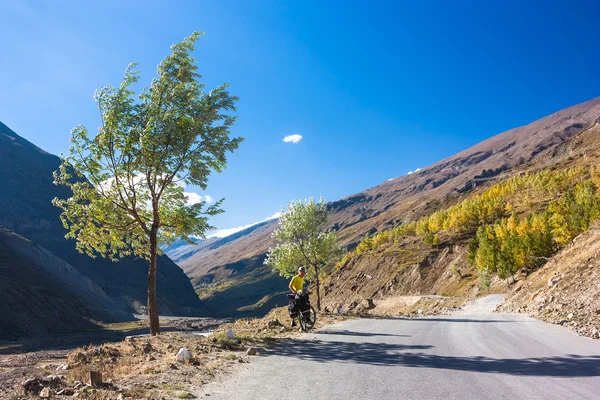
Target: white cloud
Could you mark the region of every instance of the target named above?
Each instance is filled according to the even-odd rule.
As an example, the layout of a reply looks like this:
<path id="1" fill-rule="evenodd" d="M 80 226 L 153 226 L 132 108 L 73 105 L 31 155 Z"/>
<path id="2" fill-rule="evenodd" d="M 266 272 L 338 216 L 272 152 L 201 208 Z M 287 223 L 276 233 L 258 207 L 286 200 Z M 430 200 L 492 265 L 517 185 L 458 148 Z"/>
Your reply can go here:
<path id="1" fill-rule="evenodd" d="M 193 205 L 201 202 L 204 201 L 208 204 L 213 203 L 213 201 L 212 197 L 208 195 L 202 196 L 194 192 L 184 192 L 184 194 L 187 198 L 186 204 L 189 205 Z"/>
<path id="2" fill-rule="evenodd" d="M 184 194 L 187 198 L 186 205 L 192 205 L 197 204 L 204 201 L 208 204 L 214 203 L 213 199 L 210 195 L 206 195 L 202 196 L 194 192 L 188 192 L 184 191 Z M 146 190 L 145 185 L 146 178 L 144 174 L 139 174 L 132 178 L 133 186 L 138 186 L 137 190 L 141 191 Z M 103 182 L 98 185 L 102 191 L 108 192 L 115 189 L 114 184 L 116 179 L 110 178 Z M 177 182 L 176 185 L 180 187 L 185 189 L 185 183 L 181 182 Z M 148 203 L 147 206 L 151 206 Z"/>
<path id="3" fill-rule="evenodd" d="M 281 213 L 279 212 L 271 216 L 261 221 L 260 221 L 246 225 L 233 228 L 223 229 L 218 230 L 211 234 L 206 236 L 208 238 L 213 237 L 217 237 L 221 238 L 226 237 L 260 223 L 270 220 L 275 219 L 279 217 Z"/>
<path id="4" fill-rule="evenodd" d="M 408 175 L 418 172 L 422 169 L 420 168 L 415 169 L 414 171 L 410 171 L 406 174 Z"/>
<path id="5" fill-rule="evenodd" d="M 283 141 L 287 143 L 297 143 L 301 141 L 303 137 L 299 134 L 293 134 L 284 137 Z"/>

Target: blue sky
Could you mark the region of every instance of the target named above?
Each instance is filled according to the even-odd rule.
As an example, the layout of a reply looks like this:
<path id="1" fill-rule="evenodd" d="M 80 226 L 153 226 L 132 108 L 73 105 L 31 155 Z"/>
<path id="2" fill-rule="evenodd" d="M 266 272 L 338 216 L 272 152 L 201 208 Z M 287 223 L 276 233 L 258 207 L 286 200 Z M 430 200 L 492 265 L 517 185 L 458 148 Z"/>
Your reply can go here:
<path id="1" fill-rule="evenodd" d="M 498 133 L 600 95 L 600 24 L 596 23 L 600 10 L 598 1 L 412 1 L 337 1 L 111 1 L 0 1 L 0 88 L 0 120 L 24 137 L 55 155 L 67 149 L 70 128 L 81 123 L 94 132 L 99 121 L 93 90 L 107 84 L 118 84 L 129 61 L 139 61 L 145 85 L 154 77 L 157 64 L 169 51 L 169 46 L 198 29 L 207 32 L 197 45 L 200 72 L 208 89 L 229 81 L 231 93 L 240 97 L 234 134 L 247 139 L 230 159 L 226 172 L 212 177 L 206 194 L 214 198 L 226 197 L 225 214 L 215 217 L 212 223 L 221 229 L 244 225 L 267 218 L 292 199 L 321 195 L 333 201 L 438 161 Z M 298 143 L 284 143 L 283 137 L 295 134 L 303 136 Z"/>

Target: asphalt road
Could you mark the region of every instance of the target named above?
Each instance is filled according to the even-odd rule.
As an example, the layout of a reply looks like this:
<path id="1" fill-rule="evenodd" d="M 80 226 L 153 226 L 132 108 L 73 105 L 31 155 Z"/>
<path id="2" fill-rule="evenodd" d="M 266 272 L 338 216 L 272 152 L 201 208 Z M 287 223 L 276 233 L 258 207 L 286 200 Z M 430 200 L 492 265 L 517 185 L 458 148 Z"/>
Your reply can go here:
<path id="1" fill-rule="evenodd" d="M 364 399 L 577 399 L 600 399 L 600 341 L 577 336 L 566 329 L 519 315 L 490 313 L 500 298 L 491 296 L 467 308 L 459 315 L 414 319 L 362 319 L 345 322 L 301 337 L 262 353 L 222 382 L 208 385 L 198 394 L 216 399 L 256 400 L 283 399 L 347 400 Z"/>

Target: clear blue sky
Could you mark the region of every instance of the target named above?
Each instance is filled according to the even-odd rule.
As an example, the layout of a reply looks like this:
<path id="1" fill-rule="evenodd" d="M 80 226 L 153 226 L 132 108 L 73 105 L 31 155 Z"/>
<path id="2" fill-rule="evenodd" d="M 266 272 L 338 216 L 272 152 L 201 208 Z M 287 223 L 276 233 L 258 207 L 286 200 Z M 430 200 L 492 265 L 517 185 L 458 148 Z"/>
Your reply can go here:
<path id="1" fill-rule="evenodd" d="M 229 228 L 261 220 L 278 211 L 290 199 L 321 195 L 333 201 L 440 160 L 495 134 L 532 121 L 553 112 L 600 95 L 599 1 L 362 1 L 115 1 L 0 1 L 0 120 L 43 149 L 56 154 L 67 150 L 70 128 L 81 123 L 93 131 L 98 125 L 98 112 L 92 97 L 95 89 L 107 84 L 118 84 L 129 61 L 139 61 L 144 84 L 150 81 L 160 60 L 169 52 L 169 46 L 198 29 L 207 33 L 199 42 L 196 56 L 207 88 L 229 81 L 232 93 L 240 97 L 234 134 L 247 138 L 222 174 L 211 178 L 207 192 L 213 198 L 226 197 L 225 213 L 212 221 L 219 228 Z M 296 144 L 282 142 L 284 135 L 300 134 L 304 138 Z"/>

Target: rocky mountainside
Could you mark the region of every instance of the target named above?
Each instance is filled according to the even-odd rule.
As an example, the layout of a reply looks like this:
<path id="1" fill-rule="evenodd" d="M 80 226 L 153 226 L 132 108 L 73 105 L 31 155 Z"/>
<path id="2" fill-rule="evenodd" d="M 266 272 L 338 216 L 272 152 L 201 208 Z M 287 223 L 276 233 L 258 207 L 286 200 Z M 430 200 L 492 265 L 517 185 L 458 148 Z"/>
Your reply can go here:
<path id="1" fill-rule="evenodd" d="M 542 169 L 566 158 L 578 148 L 578 137 L 587 132 L 595 132 L 600 122 L 600 97 L 560 111 L 525 126 L 513 129 L 493 137 L 455 155 L 412 174 L 391 180 L 362 192 L 331 203 L 330 227 L 336 230 L 342 244 L 352 249 L 364 234 L 371 234 L 395 226 L 403 222 L 413 221 L 441 207 L 453 204 L 463 199 L 479 186 L 499 181 L 511 175 L 519 168 L 533 168 Z M 261 267 L 254 264 L 261 262 L 271 243 L 270 234 L 277 227 L 273 224 L 250 232 L 231 241 L 221 248 L 198 252 L 194 256 L 181 258 L 178 262 L 190 277 L 197 287 L 204 288 L 207 277 L 229 265 L 245 265 L 245 270 L 254 271 Z M 227 291 L 229 297 L 235 297 L 238 292 L 235 281 L 230 281 L 224 274 L 222 279 L 204 295 L 207 302 L 216 293 Z M 282 281 L 273 281 L 271 295 L 281 290 Z M 596 137 L 592 134 L 592 146 L 598 145 Z M 381 281 L 382 286 L 390 283 Z"/>
<path id="2" fill-rule="evenodd" d="M 525 313 L 549 322 L 562 325 L 573 329 L 583 335 L 600 339 L 600 271 L 600 231 L 596 228 L 580 235 L 567 247 L 550 259 L 545 266 L 524 279 L 520 280 L 510 291 L 501 307 L 501 311 L 520 312 Z"/>
<path id="3" fill-rule="evenodd" d="M 75 248 L 75 242 L 64 238 L 66 232 L 59 218 L 60 211 L 50 203 L 55 196 L 65 198 L 69 196 L 68 188 L 54 186 L 52 173 L 60 164 L 59 158 L 46 152 L 19 136 L 5 125 L 0 122 L 0 180 L 2 187 L 0 194 L 0 226 L 18 234 L 47 250 L 70 265 L 101 288 L 120 308 L 132 313 L 143 312 L 147 301 L 147 261 L 129 258 L 114 263 L 102 258 L 92 259 L 77 252 Z M 179 267 L 166 257 L 161 257 L 159 261 L 157 287 L 160 313 L 167 315 L 206 315 L 207 311 L 196 294 L 188 278 Z"/>
<path id="4" fill-rule="evenodd" d="M 78 331 L 95 329 L 92 321 L 114 322 L 132 318 L 110 298 L 101 288 L 64 261 L 45 249 L 14 233 L 0 228 L 0 291 L 2 298 L 0 305 L 0 339 L 24 336 L 43 336 L 61 334 Z"/>

